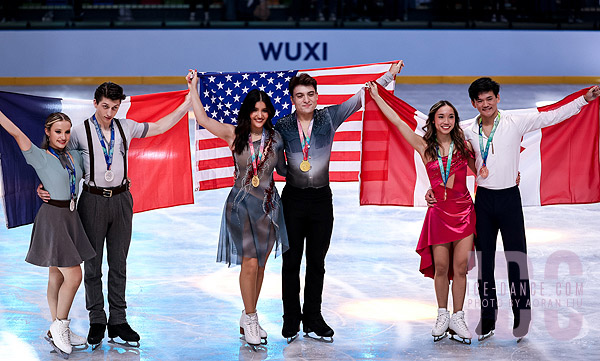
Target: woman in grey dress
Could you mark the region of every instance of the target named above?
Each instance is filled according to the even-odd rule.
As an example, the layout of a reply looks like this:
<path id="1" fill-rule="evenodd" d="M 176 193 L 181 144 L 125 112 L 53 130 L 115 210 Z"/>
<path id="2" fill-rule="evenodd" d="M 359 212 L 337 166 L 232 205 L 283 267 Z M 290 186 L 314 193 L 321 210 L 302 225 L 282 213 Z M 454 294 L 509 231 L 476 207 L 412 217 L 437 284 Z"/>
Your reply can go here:
<path id="1" fill-rule="evenodd" d="M 256 307 L 262 284 L 266 262 L 271 250 L 275 247 L 276 256 L 286 251 L 289 247 L 280 198 L 273 180 L 273 169 L 277 170 L 278 174 L 285 176 L 286 172 L 282 137 L 275 131 L 271 122 L 275 112 L 269 97 L 265 92 L 254 89 L 249 92 L 243 102 L 239 111 L 237 126 L 220 122 L 208 117 L 202 104 L 198 92 L 198 79 L 196 71 L 190 71 L 186 78 L 188 82 L 194 112 L 198 124 L 216 136 L 226 141 L 233 153 L 235 168 L 235 183 L 225 203 L 220 234 L 217 261 L 241 266 L 239 281 L 244 308 L 240 321 L 240 331 L 249 345 L 255 346 L 261 343 L 261 339 L 266 343 L 267 334 L 259 325 Z"/>
<path id="2" fill-rule="evenodd" d="M 73 334 L 69 327 L 68 315 L 75 295 L 81 283 L 82 274 L 80 265 L 83 261 L 93 258 L 95 254 L 84 231 L 78 214 L 75 210 L 79 182 L 83 174 L 83 166 L 81 154 L 75 151 L 69 151 L 66 147 L 70 138 L 71 122 L 67 115 L 60 113 L 52 113 L 45 122 L 45 132 L 46 136 L 41 148 L 36 147 L 25 134 L 9 119 L 0 110 L 0 124 L 8 133 L 14 137 L 26 160 L 34 169 L 48 191 L 55 197 L 40 207 L 34 222 L 29 250 L 25 261 L 32 264 L 49 268 L 49 278 L 47 292 L 47 298 L 52 318 L 48 339 L 56 350 L 65 358 L 71 353 L 73 345 L 85 345 L 86 338 Z"/>

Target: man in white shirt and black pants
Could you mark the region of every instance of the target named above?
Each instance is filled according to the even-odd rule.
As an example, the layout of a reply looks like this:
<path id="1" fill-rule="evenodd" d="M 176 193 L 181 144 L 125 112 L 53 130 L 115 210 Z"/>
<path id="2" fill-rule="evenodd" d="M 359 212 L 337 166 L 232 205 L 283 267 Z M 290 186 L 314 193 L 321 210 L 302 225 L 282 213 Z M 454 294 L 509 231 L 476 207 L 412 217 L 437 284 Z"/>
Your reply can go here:
<path id="1" fill-rule="evenodd" d="M 475 198 L 476 222 L 477 237 L 475 242 L 480 272 L 478 279 L 481 304 L 481 321 L 477 329 L 482 338 L 489 337 L 494 329 L 498 305 L 497 301 L 494 275 L 497 234 L 501 232 L 507 264 L 511 303 L 514 316 L 513 335 L 519 340 L 528 333 L 531 316 L 530 291 L 527 263 L 527 252 L 524 222 L 520 192 L 515 182 L 518 172 L 521 139 L 525 133 L 556 124 L 578 113 L 581 108 L 600 94 L 598 87 L 594 87 L 585 95 L 555 110 L 546 112 L 530 112 L 523 114 L 509 114 L 498 110 L 497 105 L 500 101 L 498 84 L 489 78 L 479 78 L 469 86 L 469 96 L 473 106 L 480 112 L 475 123 L 464 131 L 465 137 L 472 145 L 476 155 L 477 181 L 478 186 Z"/>

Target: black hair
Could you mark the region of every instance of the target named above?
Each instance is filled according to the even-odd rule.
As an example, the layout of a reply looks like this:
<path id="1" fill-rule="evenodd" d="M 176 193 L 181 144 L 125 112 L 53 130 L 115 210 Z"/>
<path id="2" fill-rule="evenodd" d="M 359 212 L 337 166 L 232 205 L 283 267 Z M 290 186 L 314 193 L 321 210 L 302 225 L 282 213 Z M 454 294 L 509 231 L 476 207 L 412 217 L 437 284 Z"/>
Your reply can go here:
<path id="1" fill-rule="evenodd" d="M 250 115 L 255 108 L 257 103 L 263 101 L 267 107 L 268 117 L 263 126 L 272 133 L 273 131 L 273 127 L 272 120 L 275 114 L 275 109 L 267 93 L 264 92 L 257 89 L 252 89 L 244 99 L 240 108 L 237 125 L 235 129 L 235 138 L 233 144 L 234 150 L 237 154 L 241 154 L 248 145 L 248 139 L 251 129 L 251 124 Z"/>
<path id="2" fill-rule="evenodd" d="M 498 96 L 500 89 L 500 85 L 488 77 L 483 77 L 478 79 L 471 83 L 468 90 L 469 96 L 472 101 L 477 100 L 479 94 L 491 91 L 493 92 L 495 96 Z"/>
<path id="3" fill-rule="evenodd" d="M 292 78 L 289 83 L 288 89 L 290 93 L 290 96 L 294 97 L 293 96 L 295 87 L 299 85 L 310 86 L 314 87 L 315 93 L 317 90 L 317 81 L 311 76 L 306 73 L 302 73 L 297 76 L 293 77 Z"/>
<path id="4" fill-rule="evenodd" d="M 97 87 L 94 96 L 96 103 L 100 103 L 103 97 L 115 101 L 119 100 L 121 101 L 125 99 L 126 97 L 121 86 L 115 83 L 110 82 L 106 82 Z"/>

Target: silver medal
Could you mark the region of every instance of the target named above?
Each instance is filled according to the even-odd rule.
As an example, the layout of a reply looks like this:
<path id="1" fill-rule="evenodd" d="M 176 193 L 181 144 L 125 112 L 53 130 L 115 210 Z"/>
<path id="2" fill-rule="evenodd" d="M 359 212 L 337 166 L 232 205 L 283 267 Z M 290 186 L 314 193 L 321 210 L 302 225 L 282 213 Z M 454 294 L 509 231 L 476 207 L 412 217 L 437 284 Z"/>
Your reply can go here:
<path id="1" fill-rule="evenodd" d="M 108 183 L 109 182 L 113 181 L 114 177 L 114 172 L 113 174 L 112 170 L 107 170 L 105 174 L 105 179 Z"/>
<path id="2" fill-rule="evenodd" d="M 75 203 L 74 199 L 71 199 L 69 207 L 70 209 L 70 211 L 74 211 L 75 207 Z"/>

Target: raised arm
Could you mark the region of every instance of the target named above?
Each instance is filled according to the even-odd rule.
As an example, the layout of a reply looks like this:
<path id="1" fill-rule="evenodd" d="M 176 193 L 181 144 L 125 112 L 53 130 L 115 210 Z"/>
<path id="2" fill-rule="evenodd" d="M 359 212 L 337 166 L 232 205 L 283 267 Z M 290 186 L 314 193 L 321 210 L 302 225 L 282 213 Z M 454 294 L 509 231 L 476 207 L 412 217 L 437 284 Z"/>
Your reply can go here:
<path id="1" fill-rule="evenodd" d="M 208 116 L 198 94 L 198 78 L 196 70 L 190 70 L 186 78 L 190 92 L 191 102 L 197 123 L 214 135 L 226 141 L 230 149 L 235 139 L 235 127 L 230 124 L 222 123 Z"/>
<path id="2" fill-rule="evenodd" d="M 0 111 L 0 124 L 9 134 L 15 138 L 19 147 L 23 151 L 28 151 L 31 147 L 31 141 L 5 114 Z"/>
<path id="3" fill-rule="evenodd" d="M 522 134 L 549 126 L 557 124 L 567 119 L 580 112 L 581 108 L 594 100 L 600 96 L 600 86 L 593 86 L 583 95 L 560 107 L 553 110 L 542 112 L 533 112 L 523 115 L 521 121 L 518 123 L 521 128 L 521 132 Z"/>
<path id="4" fill-rule="evenodd" d="M 423 159 L 425 159 L 424 155 L 426 147 L 426 143 L 424 139 L 413 131 L 400 117 L 381 97 L 378 92 L 377 85 L 373 82 L 369 82 L 368 85 L 371 96 L 388 120 L 397 127 L 401 134 L 412 147 L 420 154 Z"/>
<path id="5" fill-rule="evenodd" d="M 336 129 L 351 115 L 360 109 L 362 105 L 362 101 L 364 94 L 364 88 L 362 88 L 350 98 L 336 107 L 335 114 L 333 117 L 334 121 L 334 128 Z M 402 60 L 401 60 L 396 63 L 391 64 L 390 69 L 386 73 L 376 80 L 377 83 L 385 87 L 392 81 L 394 80 L 395 75 L 399 73 L 404 64 Z"/>
<path id="6" fill-rule="evenodd" d="M 146 137 L 150 137 L 162 134 L 172 128 L 188 111 L 190 107 L 190 96 L 189 93 L 186 97 L 184 102 L 180 105 L 172 112 L 153 123 L 148 123 L 148 131 Z"/>

